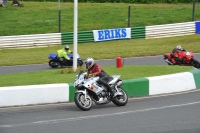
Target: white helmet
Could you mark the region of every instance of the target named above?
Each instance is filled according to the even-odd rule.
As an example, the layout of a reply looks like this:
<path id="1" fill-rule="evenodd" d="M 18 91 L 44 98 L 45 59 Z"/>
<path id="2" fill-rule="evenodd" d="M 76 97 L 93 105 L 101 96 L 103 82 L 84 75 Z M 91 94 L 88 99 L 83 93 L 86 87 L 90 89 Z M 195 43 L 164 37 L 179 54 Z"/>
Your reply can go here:
<path id="1" fill-rule="evenodd" d="M 181 50 L 182 50 L 182 49 L 181 45 L 177 45 L 176 48 L 176 49 Z"/>
<path id="2" fill-rule="evenodd" d="M 86 67 L 86 69 L 90 69 L 95 63 L 95 60 L 94 62 L 93 58 L 88 57 L 84 63 L 85 63 Z"/>
<path id="3" fill-rule="evenodd" d="M 69 50 L 69 46 L 67 45 L 64 47 L 65 51 L 68 51 Z"/>

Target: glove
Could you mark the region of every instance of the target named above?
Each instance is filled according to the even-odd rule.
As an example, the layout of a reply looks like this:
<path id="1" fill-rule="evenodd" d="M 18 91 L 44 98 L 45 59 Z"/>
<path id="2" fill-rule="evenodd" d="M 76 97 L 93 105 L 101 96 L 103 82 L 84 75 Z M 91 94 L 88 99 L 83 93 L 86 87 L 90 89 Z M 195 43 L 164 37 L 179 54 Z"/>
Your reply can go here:
<path id="1" fill-rule="evenodd" d="M 68 61 L 72 60 L 70 59 L 70 58 L 66 60 Z"/>
<path id="2" fill-rule="evenodd" d="M 93 75 L 94 74 L 89 74 L 88 77 L 92 77 Z"/>

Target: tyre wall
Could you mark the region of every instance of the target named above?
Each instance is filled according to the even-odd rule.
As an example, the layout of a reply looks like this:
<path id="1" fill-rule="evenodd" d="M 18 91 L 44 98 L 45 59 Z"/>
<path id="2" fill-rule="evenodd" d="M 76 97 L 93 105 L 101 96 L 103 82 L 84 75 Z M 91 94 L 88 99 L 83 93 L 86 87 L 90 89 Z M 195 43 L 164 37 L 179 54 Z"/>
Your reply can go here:
<path id="1" fill-rule="evenodd" d="M 76 90 L 73 86 L 73 83 L 64 83 L 60 84 L 48 84 L 38 85 L 18 86 L 4 87 L 0 87 L 0 107 L 15 106 L 27 105 L 40 104 L 54 103 L 65 102 L 73 102 L 74 100 L 74 94 Z M 135 79 L 123 80 L 124 83 L 122 87 L 124 88 L 127 93 L 128 97 L 139 97 L 153 95 L 172 93 L 186 91 L 200 88 L 200 70 L 196 69 L 190 72 L 186 72 L 174 74 L 158 76 L 142 78 Z"/>

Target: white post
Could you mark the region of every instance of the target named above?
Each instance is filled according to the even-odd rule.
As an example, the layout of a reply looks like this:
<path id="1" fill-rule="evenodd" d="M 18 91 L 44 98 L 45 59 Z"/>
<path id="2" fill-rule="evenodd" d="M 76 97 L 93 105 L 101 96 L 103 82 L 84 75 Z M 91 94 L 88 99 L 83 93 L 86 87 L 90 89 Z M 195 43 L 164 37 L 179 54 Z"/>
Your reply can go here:
<path id="1" fill-rule="evenodd" d="M 78 32 L 78 25 L 77 27 L 78 23 L 78 2 L 77 1 L 79 0 L 74 0 L 74 31 L 73 46 L 73 68 L 75 72 L 77 68 L 77 41 L 78 39 L 77 38 L 78 34 L 77 30 Z"/>
<path id="2" fill-rule="evenodd" d="M 60 4 L 60 0 L 58 0 L 58 31 L 60 34 L 61 30 L 61 23 L 60 25 L 61 21 L 61 15 Z"/>

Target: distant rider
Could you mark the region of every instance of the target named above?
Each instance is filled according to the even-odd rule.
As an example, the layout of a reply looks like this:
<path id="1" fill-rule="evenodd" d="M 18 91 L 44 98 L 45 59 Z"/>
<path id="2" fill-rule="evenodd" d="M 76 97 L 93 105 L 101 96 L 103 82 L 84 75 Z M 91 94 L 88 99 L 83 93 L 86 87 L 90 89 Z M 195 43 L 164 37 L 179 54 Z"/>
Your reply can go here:
<path id="1" fill-rule="evenodd" d="M 171 54 L 172 58 L 174 58 L 176 62 L 180 63 L 184 62 L 183 61 L 183 59 L 180 59 L 178 56 L 180 52 L 184 52 L 187 51 L 180 46 L 182 45 L 178 45 L 173 49 Z M 175 62 L 173 62 L 173 59 L 172 61 L 174 64 Z"/>
<path id="2" fill-rule="evenodd" d="M 99 64 L 95 63 L 96 62 L 92 59 L 94 58 L 89 58 L 91 57 L 87 58 L 85 62 L 84 62 L 86 66 L 88 78 L 89 77 L 93 75 L 94 76 L 99 76 L 100 78 L 98 82 L 103 85 L 109 90 L 107 91 L 110 91 L 113 96 L 114 97 L 121 94 L 120 92 L 115 92 L 117 91 L 113 88 L 115 87 L 110 87 L 107 82 L 109 81 L 110 77 L 101 67 Z"/>
<path id="3" fill-rule="evenodd" d="M 69 47 L 67 44 L 64 48 L 57 51 L 57 55 L 60 61 L 69 61 L 70 59 L 67 55 L 67 54 L 71 54 L 72 53 L 69 49 Z"/>

